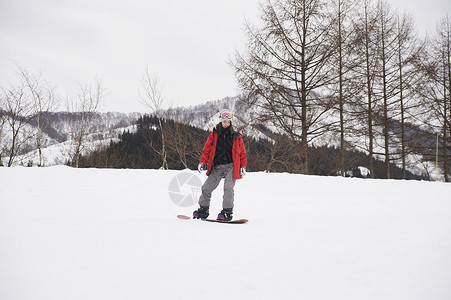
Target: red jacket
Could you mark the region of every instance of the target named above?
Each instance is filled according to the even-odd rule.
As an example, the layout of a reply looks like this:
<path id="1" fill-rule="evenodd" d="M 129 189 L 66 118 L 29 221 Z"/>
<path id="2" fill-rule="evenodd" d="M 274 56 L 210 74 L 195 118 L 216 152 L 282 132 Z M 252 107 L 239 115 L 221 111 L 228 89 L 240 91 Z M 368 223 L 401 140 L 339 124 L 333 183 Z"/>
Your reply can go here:
<path id="1" fill-rule="evenodd" d="M 233 175 L 234 180 L 242 178 L 240 174 L 240 167 L 246 167 L 247 163 L 246 153 L 243 140 L 241 134 L 234 132 L 233 136 L 232 157 L 234 166 Z M 209 136 L 204 146 L 203 150 L 202 155 L 199 162 L 202 163 L 207 164 L 207 175 L 209 175 L 214 168 L 213 162 L 215 154 L 217 141 L 218 137 L 218 134 L 215 129 Z"/>

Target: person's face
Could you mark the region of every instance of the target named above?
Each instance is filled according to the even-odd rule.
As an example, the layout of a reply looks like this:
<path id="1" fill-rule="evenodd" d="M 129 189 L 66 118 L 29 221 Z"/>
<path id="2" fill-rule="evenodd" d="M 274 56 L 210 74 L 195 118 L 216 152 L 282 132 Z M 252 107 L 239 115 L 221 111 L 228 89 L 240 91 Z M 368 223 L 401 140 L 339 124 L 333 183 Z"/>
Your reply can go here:
<path id="1" fill-rule="evenodd" d="M 230 126 L 231 122 L 230 120 L 224 120 L 226 121 L 222 121 L 222 127 L 224 128 L 228 128 Z"/>

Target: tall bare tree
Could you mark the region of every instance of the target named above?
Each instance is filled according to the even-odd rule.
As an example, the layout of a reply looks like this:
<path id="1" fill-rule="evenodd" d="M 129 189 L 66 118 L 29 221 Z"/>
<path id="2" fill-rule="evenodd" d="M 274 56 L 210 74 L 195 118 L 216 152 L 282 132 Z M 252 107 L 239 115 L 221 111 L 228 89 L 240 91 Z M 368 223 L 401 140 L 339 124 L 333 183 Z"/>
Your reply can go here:
<path id="1" fill-rule="evenodd" d="M 400 142 L 399 144 L 402 169 L 402 177 L 406 180 L 406 169 L 407 167 L 406 158 L 410 151 L 408 145 L 411 141 L 411 135 L 408 135 L 408 121 L 415 119 L 420 109 L 420 103 L 416 100 L 415 93 L 415 82 L 420 80 L 418 71 L 415 66 L 415 61 L 424 49 L 424 43 L 418 40 L 417 35 L 414 29 L 414 25 L 412 17 L 406 14 L 400 15 L 396 15 L 396 34 L 397 78 L 398 83 L 397 90 L 397 96 L 398 102 L 396 106 L 397 113 L 394 117 L 400 122 L 399 128 Z"/>
<path id="2" fill-rule="evenodd" d="M 336 51 L 330 60 L 331 68 L 336 75 L 336 80 L 331 87 L 336 103 L 335 108 L 338 113 L 338 125 L 340 156 L 339 154 L 338 167 L 341 175 L 345 177 L 345 171 L 346 167 L 345 160 L 345 153 L 348 143 L 345 136 L 349 134 L 349 119 L 351 115 L 347 111 L 347 107 L 350 103 L 350 99 L 354 97 L 353 78 L 354 74 L 353 70 L 359 63 L 357 58 L 353 54 L 354 46 L 352 42 L 353 38 L 353 33 L 351 24 L 351 19 L 354 14 L 352 9 L 355 5 L 357 1 L 341 0 L 336 0 L 331 3 L 330 19 L 333 20 L 333 30 L 334 32 L 333 39 L 336 43 Z"/>
<path id="3" fill-rule="evenodd" d="M 2 106 L 3 104 L 2 110 L 3 118 L 9 126 L 11 130 L 11 140 L 10 144 L 5 151 L 7 152 L 8 159 L 7 166 L 11 167 L 16 157 L 25 143 L 33 137 L 30 132 L 25 131 L 25 127 L 29 122 L 32 117 L 33 108 L 33 104 L 30 98 L 27 94 L 26 84 L 23 80 L 15 86 L 11 86 L 9 89 L 1 88 Z"/>
<path id="4" fill-rule="evenodd" d="M 162 110 L 165 100 L 162 94 L 162 91 L 158 79 L 150 73 L 148 68 L 145 68 L 144 72 L 140 80 L 139 93 L 143 104 L 150 109 L 151 113 L 155 115 L 158 120 L 161 133 L 162 146 L 161 150 L 154 148 L 152 144 L 149 145 L 155 152 L 161 156 L 162 160 L 162 169 L 168 169 L 167 156 L 166 144 L 165 131 L 163 125 L 162 118 L 163 120 Z"/>
<path id="5" fill-rule="evenodd" d="M 98 112 L 99 106 L 105 95 L 105 91 L 102 85 L 100 77 L 96 77 L 94 84 L 90 85 L 88 84 L 80 85 L 75 98 L 69 99 L 67 104 L 69 114 L 71 117 L 70 123 L 71 131 L 71 139 L 73 142 L 73 146 L 70 153 L 72 166 L 78 168 L 81 155 L 86 146 L 87 140 L 87 136 L 91 127 L 94 115 Z"/>
<path id="6" fill-rule="evenodd" d="M 428 57 L 421 60 L 422 72 L 425 78 L 421 82 L 421 88 L 418 90 L 425 101 L 424 104 L 428 109 L 424 112 L 424 123 L 432 130 L 440 136 L 438 146 L 440 149 L 440 160 L 444 178 L 446 182 L 450 182 L 449 169 L 449 165 L 451 149 L 451 140 L 450 136 L 451 128 L 451 18 L 447 15 L 441 19 L 437 27 L 435 34 L 431 37 L 429 42 Z"/>
<path id="7" fill-rule="evenodd" d="M 397 47 L 398 43 L 396 31 L 396 15 L 385 1 L 378 1 L 375 6 L 370 0 L 363 0 L 363 6 L 358 18 L 353 22 L 356 33 L 355 49 L 357 54 L 361 54 L 361 66 L 356 69 L 357 74 L 367 86 L 360 91 L 365 95 L 366 104 L 357 106 L 357 113 L 361 110 L 367 117 L 367 127 L 368 143 L 367 148 L 369 153 L 371 177 L 374 173 L 373 156 L 379 155 L 384 157 L 385 165 L 385 177 L 390 179 L 390 164 L 394 159 L 392 151 L 395 140 L 394 124 L 398 99 L 396 97 L 399 92 L 399 82 L 397 78 L 399 65 L 397 61 Z"/>
<path id="8" fill-rule="evenodd" d="M 4 129 L 7 119 L 6 113 L 4 110 L 5 106 L 6 108 L 5 100 L 3 96 L 4 95 L 0 95 L 0 167 L 4 166 L 3 165 L 2 158 L 4 151 L 6 147 L 2 142 L 3 141 Z"/>
<path id="9" fill-rule="evenodd" d="M 335 44 L 331 42 L 331 23 L 325 11 L 326 2 L 319 0 L 277 0 L 267 2 L 261 6 L 261 18 L 263 25 L 259 28 L 255 28 L 248 24 L 246 29 L 248 37 L 247 48 L 247 53 L 241 54 L 237 53 L 231 63 L 235 70 L 239 85 L 243 90 L 252 95 L 250 105 L 258 106 L 260 113 L 259 118 L 269 120 L 294 140 L 301 143 L 300 156 L 302 173 L 308 174 L 309 170 L 307 146 L 309 142 L 328 131 L 330 127 L 326 120 L 332 105 L 329 97 L 325 96 L 326 86 L 332 82 L 333 78 L 329 68 L 328 60 L 334 51 Z"/>
<path id="10" fill-rule="evenodd" d="M 34 118 L 36 122 L 37 131 L 36 134 L 36 141 L 39 157 L 39 166 L 43 166 L 42 145 L 42 140 L 45 130 L 49 124 L 49 112 L 53 111 L 59 104 L 59 99 L 55 96 L 54 87 L 44 80 L 42 79 L 41 74 L 35 75 L 23 67 L 17 66 L 22 79 L 25 83 L 31 97 L 33 105 Z"/>
<path id="11" fill-rule="evenodd" d="M 393 115 L 391 114 L 395 101 L 396 89 L 395 87 L 398 83 L 396 79 L 397 68 L 396 59 L 397 36 L 396 35 L 396 19 L 395 15 L 388 4 L 385 0 L 379 0 L 378 4 L 379 16 L 380 53 L 380 69 L 378 72 L 378 94 L 382 100 L 380 109 L 381 111 L 381 120 L 379 125 L 382 127 L 383 145 L 383 153 L 385 160 L 385 175 L 388 180 L 391 176 L 390 170 L 391 156 L 391 150 L 390 143 L 393 124 Z"/>
<path id="12" fill-rule="evenodd" d="M 353 70 L 355 74 L 354 82 L 355 96 L 355 101 L 353 102 L 352 113 L 356 119 L 353 131 L 353 136 L 367 136 L 367 141 L 363 145 L 357 140 L 356 144 L 364 150 L 368 152 L 370 176 L 373 178 L 375 173 L 373 161 L 375 153 L 374 147 L 375 141 L 375 136 L 374 121 L 376 112 L 375 103 L 375 83 L 377 71 L 379 63 L 378 57 L 379 53 L 379 37 L 377 29 L 378 12 L 370 0 L 362 0 L 362 5 L 356 7 L 361 7 L 353 21 L 353 26 L 354 40 L 352 43 L 356 65 Z"/>

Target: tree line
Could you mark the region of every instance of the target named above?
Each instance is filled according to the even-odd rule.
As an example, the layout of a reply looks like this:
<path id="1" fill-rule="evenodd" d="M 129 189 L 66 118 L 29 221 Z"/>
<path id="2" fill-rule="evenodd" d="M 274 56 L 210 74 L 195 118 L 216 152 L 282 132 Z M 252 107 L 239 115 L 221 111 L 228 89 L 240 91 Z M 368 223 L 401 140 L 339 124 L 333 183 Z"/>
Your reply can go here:
<path id="1" fill-rule="evenodd" d="M 119 136 L 119 142 L 112 142 L 107 146 L 80 157 L 79 167 L 113 168 L 162 169 L 167 167 L 171 169 L 196 169 L 205 143 L 211 131 L 204 130 L 172 120 L 159 118 L 154 115 L 145 115 L 137 120 L 137 132 L 126 131 Z M 301 173 L 301 160 L 296 150 L 300 145 L 291 141 L 289 137 L 271 132 L 266 129 L 266 134 L 271 135 L 271 139 L 258 139 L 243 135 L 243 139 L 246 147 L 248 162 L 247 169 L 252 172 L 260 171 L 271 172 L 278 172 Z M 340 152 L 337 148 L 323 146 L 325 147 L 309 147 L 308 151 L 312 161 L 312 174 L 321 175 L 330 175 L 335 176 L 339 174 L 336 163 L 336 158 Z M 356 167 L 367 162 L 368 158 L 367 154 L 353 150 L 346 154 Z M 383 161 L 374 160 L 375 170 L 375 178 L 385 178 Z M 402 178 L 402 170 L 391 163 L 390 167 L 395 178 Z M 406 179 L 426 179 L 408 172 Z M 165 137 L 165 156 L 162 156 L 163 136 Z M 164 128 L 166 134 L 162 135 L 160 125 Z"/>
<path id="2" fill-rule="evenodd" d="M 330 135 L 338 145 L 340 153 L 337 160 L 342 175 L 349 164 L 348 152 L 355 146 L 368 154 L 368 165 L 372 175 L 376 177 L 374 157 L 384 159 L 385 178 L 392 178 L 391 162 L 401 166 L 403 179 L 407 177 L 407 166 L 416 159 L 425 164 L 425 171 L 431 170 L 431 162 L 436 162 L 442 173 L 445 181 L 450 181 L 451 131 L 451 19 L 447 15 L 439 22 L 435 33 L 424 38 L 418 37 L 412 17 L 393 10 L 386 1 L 360 0 L 275 0 L 263 2 L 260 7 L 260 25 L 246 24 L 247 42 L 245 51 L 236 53 L 230 61 L 242 90 L 248 94 L 247 103 L 250 107 L 257 107 L 258 118 L 271 123 L 294 142 L 299 142 L 298 153 L 303 174 L 311 174 L 312 162 L 308 146 L 321 137 Z"/>

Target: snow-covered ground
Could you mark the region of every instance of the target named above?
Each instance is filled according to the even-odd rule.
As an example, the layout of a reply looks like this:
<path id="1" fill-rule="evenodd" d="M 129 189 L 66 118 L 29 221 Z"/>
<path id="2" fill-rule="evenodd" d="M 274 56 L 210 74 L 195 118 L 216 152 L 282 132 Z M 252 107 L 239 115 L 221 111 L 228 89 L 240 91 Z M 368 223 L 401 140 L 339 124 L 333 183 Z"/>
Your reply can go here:
<path id="1" fill-rule="evenodd" d="M 0 168 L 0 300 L 38 300 L 191 299 L 338 299 L 451 300 L 451 184 L 428 182 L 358 179 L 280 174 L 250 173 L 235 185 L 235 218 L 248 218 L 250 223 L 239 225 L 210 223 L 197 220 L 178 220 L 176 214 L 191 214 L 195 207 L 181 207 L 172 202 L 168 190 L 173 179 L 187 172 L 190 176 L 205 180 L 205 175 L 192 171 L 80 169 L 59 166 L 44 168 Z M 221 210 L 221 185 L 213 195 L 211 211 L 214 216 Z M 185 186 L 180 189 L 180 194 L 195 190 Z"/>

